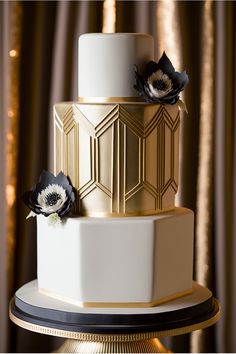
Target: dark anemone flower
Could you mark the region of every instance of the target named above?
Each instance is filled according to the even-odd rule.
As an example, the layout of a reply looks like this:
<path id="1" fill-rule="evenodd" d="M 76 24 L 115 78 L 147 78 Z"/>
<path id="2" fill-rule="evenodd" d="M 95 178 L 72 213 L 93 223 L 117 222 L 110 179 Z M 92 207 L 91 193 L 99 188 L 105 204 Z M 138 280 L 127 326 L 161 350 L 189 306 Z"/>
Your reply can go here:
<path id="1" fill-rule="evenodd" d="M 61 171 L 56 177 L 51 173 L 47 171 L 43 171 L 40 176 L 38 183 L 29 191 L 27 191 L 23 194 L 22 199 L 27 206 L 32 210 L 28 217 L 33 216 L 37 214 L 42 214 L 47 217 L 53 215 L 54 220 L 57 221 L 71 212 L 72 207 L 75 201 L 75 195 L 73 187 L 70 183 L 69 179 Z"/>
<path id="2" fill-rule="evenodd" d="M 179 99 L 179 95 L 189 81 L 187 73 L 185 71 L 181 73 L 176 72 L 171 62 L 164 51 L 163 55 L 157 63 L 153 61 L 148 62 L 145 68 L 141 74 L 138 71 L 136 66 L 135 71 L 135 83 L 134 87 L 144 99 L 148 102 L 166 104 L 175 104 Z"/>

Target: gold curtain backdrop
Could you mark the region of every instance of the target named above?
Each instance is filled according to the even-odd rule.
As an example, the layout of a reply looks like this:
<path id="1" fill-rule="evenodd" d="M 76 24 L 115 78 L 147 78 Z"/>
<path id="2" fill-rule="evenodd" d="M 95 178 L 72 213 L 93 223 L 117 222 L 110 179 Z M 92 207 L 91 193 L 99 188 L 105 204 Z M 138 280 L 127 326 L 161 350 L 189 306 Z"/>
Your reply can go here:
<path id="1" fill-rule="evenodd" d="M 210 288 L 222 304 L 223 318 L 214 327 L 187 335 L 166 339 L 172 350 L 179 352 L 236 352 L 236 305 L 234 300 L 236 293 L 236 239 L 235 213 L 236 209 L 236 126 L 235 122 L 236 102 L 236 78 L 235 71 L 236 49 L 236 3 L 232 1 L 124 1 L 106 0 L 102 1 L 55 1 L 51 2 L 31 1 L 10 1 L 0 2 L 0 24 L 1 30 L 0 55 L 0 108 L 1 112 L 0 179 L 0 326 L 0 352 L 49 352 L 59 345 L 60 339 L 41 335 L 18 328 L 8 320 L 8 302 L 20 286 L 36 277 L 36 234 L 34 221 L 25 221 L 27 210 L 20 200 L 20 195 L 34 184 L 43 168 L 53 170 L 53 149 L 52 104 L 62 101 L 77 100 L 77 41 L 80 34 L 88 32 L 147 32 L 155 38 L 157 60 L 165 49 L 177 70 L 187 70 L 191 81 L 183 94 L 188 110 L 188 115 L 183 115 L 181 120 L 180 183 L 176 204 L 191 208 L 195 213 L 195 253 L 194 278 L 200 283 Z"/>

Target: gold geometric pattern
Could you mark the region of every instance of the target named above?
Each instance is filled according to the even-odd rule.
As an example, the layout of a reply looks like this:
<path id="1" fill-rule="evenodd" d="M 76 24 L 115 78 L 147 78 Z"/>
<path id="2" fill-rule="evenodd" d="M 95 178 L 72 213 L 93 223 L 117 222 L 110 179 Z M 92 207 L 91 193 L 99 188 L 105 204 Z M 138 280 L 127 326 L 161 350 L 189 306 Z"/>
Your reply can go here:
<path id="1" fill-rule="evenodd" d="M 175 105 L 166 105 L 139 103 L 90 104 L 74 103 L 57 103 L 54 108 L 54 140 L 55 148 L 54 165 L 55 173 L 62 171 L 69 176 L 77 191 L 78 200 L 76 212 L 81 215 L 96 216 L 117 216 L 152 215 L 165 210 L 174 208 L 174 200 L 178 185 L 179 155 L 179 108 Z"/>

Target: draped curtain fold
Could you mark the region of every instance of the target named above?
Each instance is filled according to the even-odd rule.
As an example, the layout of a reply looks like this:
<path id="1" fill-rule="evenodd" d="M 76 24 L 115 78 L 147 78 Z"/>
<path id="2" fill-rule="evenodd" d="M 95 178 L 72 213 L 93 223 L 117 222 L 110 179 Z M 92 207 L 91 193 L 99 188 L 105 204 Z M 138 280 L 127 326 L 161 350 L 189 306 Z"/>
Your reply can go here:
<path id="1" fill-rule="evenodd" d="M 236 90 L 236 72 L 235 68 L 236 54 L 236 7 L 234 2 L 218 2 L 216 6 L 216 61 L 215 82 L 216 110 L 215 133 L 215 153 L 214 157 L 215 171 L 214 198 L 215 196 L 214 225 L 214 232 L 215 272 L 216 292 L 221 301 L 223 317 L 217 327 L 216 338 L 217 348 L 221 351 L 232 352 L 236 351 L 235 326 L 236 304 L 235 306 L 236 286 L 235 257 L 236 247 L 236 229 L 235 225 L 236 189 L 236 167 L 235 163 L 236 155 L 236 123 L 236 108 L 235 104 Z"/>
<path id="2" fill-rule="evenodd" d="M 216 352 L 235 352 L 236 307 L 234 300 L 236 293 L 236 260 L 236 222 L 234 217 L 236 208 L 236 126 L 235 122 L 236 108 L 236 73 L 234 64 L 236 59 L 236 4 L 232 1 L 176 1 L 172 0 L 154 1 L 123 1 L 107 0 L 103 1 L 0 2 L 0 53 L 2 59 L 0 63 L 0 120 L 1 126 L 0 173 L 0 314 L 0 351 L 27 352 L 53 350 L 61 340 L 23 330 L 8 322 L 7 313 L 9 299 L 20 286 L 36 277 L 36 235 L 34 221 L 25 221 L 27 211 L 20 200 L 20 195 L 34 184 L 43 168 L 53 170 L 53 144 L 52 105 L 58 101 L 77 100 L 77 72 L 78 50 L 77 43 L 79 35 L 86 32 L 114 31 L 119 32 L 145 32 L 153 35 L 156 45 L 156 59 L 165 50 L 178 71 L 186 69 L 191 79 L 183 97 L 188 109 L 188 115 L 183 115 L 181 120 L 180 183 L 176 204 L 191 208 L 195 213 L 195 253 L 194 276 L 197 281 L 210 288 L 222 304 L 223 318 L 215 327 L 188 335 L 166 339 L 173 351 Z"/>

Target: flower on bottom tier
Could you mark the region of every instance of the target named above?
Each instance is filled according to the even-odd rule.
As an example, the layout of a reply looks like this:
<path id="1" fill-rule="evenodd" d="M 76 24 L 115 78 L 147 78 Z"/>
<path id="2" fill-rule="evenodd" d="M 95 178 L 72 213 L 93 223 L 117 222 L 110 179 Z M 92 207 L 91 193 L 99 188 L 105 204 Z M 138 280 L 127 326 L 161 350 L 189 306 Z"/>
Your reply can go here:
<path id="1" fill-rule="evenodd" d="M 164 52 L 161 58 L 157 63 L 153 61 L 148 62 L 145 68 L 141 74 L 138 71 L 137 66 L 135 69 L 135 79 L 136 79 L 134 87 L 145 100 L 149 102 L 167 104 L 175 104 L 179 99 L 179 94 L 184 88 L 189 81 L 187 73 L 185 71 L 181 73 L 176 72 L 171 62 L 167 56 Z"/>
<path id="2" fill-rule="evenodd" d="M 31 209 L 31 213 L 27 217 L 35 216 L 38 214 L 42 214 L 47 217 L 50 216 L 50 218 L 53 223 L 56 222 L 61 221 L 61 218 L 69 214 L 75 201 L 75 194 L 72 186 L 68 178 L 61 171 L 56 177 L 51 173 L 47 171 L 43 171 L 40 176 L 38 183 L 29 191 L 27 191 L 23 194 L 22 199 L 27 206 Z"/>

